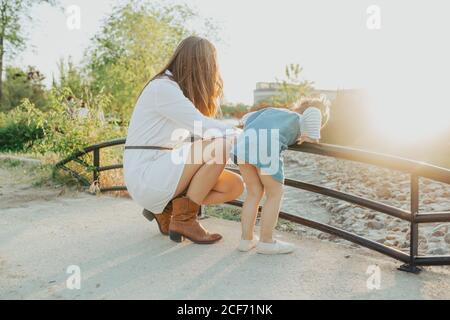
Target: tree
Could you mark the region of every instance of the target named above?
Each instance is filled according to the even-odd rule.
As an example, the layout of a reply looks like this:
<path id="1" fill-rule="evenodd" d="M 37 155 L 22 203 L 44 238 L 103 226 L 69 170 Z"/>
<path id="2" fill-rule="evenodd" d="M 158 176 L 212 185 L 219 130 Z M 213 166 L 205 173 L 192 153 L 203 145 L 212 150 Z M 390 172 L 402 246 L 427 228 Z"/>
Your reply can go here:
<path id="1" fill-rule="evenodd" d="M 26 39 L 23 33 L 23 29 L 21 23 L 21 18 L 25 17 L 30 20 L 29 12 L 33 5 L 40 3 L 44 3 L 55 4 L 55 0 L 0 0 L 0 101 L 2 101 L 3 95 L 2 81 L 4 60 L 5 56 L 11 55 L 25 48 L 25 41 Z"/>
<path id="2" fill-rule="evenodd" d="M 158 72 L 167 61 L 180 41 L 185 37 L 195 33 L 186 26 L 198 16 L 186 6 L 175 5 L 164 7 L 157 7 L 148 2 L 129 1 L 129 3 L 115 8 L 112 14 L 105 22 L 101 30 L 93 39 L 93 44 L 86 54 L 87 66 L 86 74 L 91 81 L 91 89 L 93 93 L 105 93 L 112 97 L 111 110 L 104 110 L 123 120 L 127 121 L 138 94 L 148 80 Z M 203 30 L 215 30 L 209 26 Z"/>
<path id="3" fill-rule="evenodd" d="M 313 89 L 313 82 L 306 80 L 302 80 L 301 76 L 304 69 L 297 64 L 291 64 L 286 66 L 285 71 L 285 75 L 286 79 L 278 82 L 280 86 L 280 92 L 277 97 L 277 101 L 283 105 L 289 105 L 299 100 L 301 97 L 309 95 Z"/>
<path id="4" fill-rule="evenodd" d="M 277 79 L 274 84 L 276 87 L 276 94 L 268 98 L 258 102 L 252 109 L 252 111 L 270 107 L 284 108 L 290 106 L 302 97 L 311 95 L 314 91 L 314 82 L 302 79 L 303 68 L 296 64 L 288 64 L 285 69 L 285 77 L 282 81 Z"/>
<path id="5" fill-rule="evenodd" d="M 276 94 L 266 99 L 259 102 L 252 110 L 258 110 L 269 106 L 274 107 L 287 107 L 298 101 L 302 97 L 312 94 L 314 90 L 313 81 L 303 80 L 301 76 L 304 69 L 297 64 L 288 64 L 285 69 L 285 80 L 276 80 Z"/>
<path id="6" fill-rule="evenodd" d="M 58 78 L 53 77 L 52 87 L 60 91 L 64 89 L 70 89 L 71 93 L 76 97 L 80 99 L 86 99 L 87 91 L 89 91 L 89 81 L 83 73 L 81 69 L 74 64 L 71 57 L 66 60 L 61 58 L 57 65 L 58 67 Z"/>
<path id="7" fill-rule="evenodd" d="M 14 67 L 7 67 L 5 80 L 3 83 L 3 102 L 0 108 L 0 111 L 9 111 L 20 105 L 23 99 L 28 99 L 37 107 L 41 109 L 45 108 L 46 104 L 46 90 L 43 82 L 45 78 L 40 71 L 30 65 L 26 70 Z"/>

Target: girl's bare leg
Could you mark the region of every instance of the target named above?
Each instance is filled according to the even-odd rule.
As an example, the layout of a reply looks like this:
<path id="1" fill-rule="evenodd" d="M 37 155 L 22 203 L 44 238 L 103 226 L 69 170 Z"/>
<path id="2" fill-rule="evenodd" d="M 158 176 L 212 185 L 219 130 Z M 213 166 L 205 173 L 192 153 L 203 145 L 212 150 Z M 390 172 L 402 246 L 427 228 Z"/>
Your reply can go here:
<path id="1" fill-rule="evenodd" d="M 260 241 L 267 243 L 273 243 L 273 232 L 276 226 L 278 218 L 282 200 L 283 194 L 283 185 L 272 177 L 268 175 L 264 175 L 260 173 L 259 177 L 264 187 L 266 195 L 266 200 L 263 207 L 262 211 L 260 237 Z"/>
<path id="2" fill-rule="evenodd" d="M 242 210 L 241 222 L 242 230 L 242 240 L 253 240 L 253 233 L 259 206 L 261 200 L 264 194 L 264 188 L 258 174 L 258 170 L 255 166 L 248 164 L 240 164 L 239 167 L 246 186 L 247 192 L 247 196 L 244 203 Z"/>
<path id="3" fill-rule="evenodd" d="M 191 162 L 186 164 L 176 191 L 175 197 L 186 191 L 189 198 L 197 204 L 217 204 L 232 200 L 239 196 L 243 189 L 243 184 L 240 178 L 230 172 L 225 173 L 224 169 L 229 156 L 231 145 L 230 140 L 220 139 L 216 139 L 212 141 L 197 141 L 193 143 L 191 150 Z M 213 148 L 221 152 L 209 152 L 206 148 Z M 198 157 L 199 153 L 202 156 Z"/>

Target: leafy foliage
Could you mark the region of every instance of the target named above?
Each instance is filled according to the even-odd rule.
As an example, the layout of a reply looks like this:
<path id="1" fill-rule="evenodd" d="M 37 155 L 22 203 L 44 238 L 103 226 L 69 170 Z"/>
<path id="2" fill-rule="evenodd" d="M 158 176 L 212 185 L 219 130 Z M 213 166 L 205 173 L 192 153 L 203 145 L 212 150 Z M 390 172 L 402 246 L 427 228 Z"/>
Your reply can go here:
<path id="1" fill-rule="evenodd" d="M 67 112 L 68 105 L 66 97 L 73 94 L 68 88 L 62 91 L 52 90 L 49 96 L 49 105 L 48 110 L 44 112 L 35 107 L 29 100 L 24 100 L 19 107 L 0 117 L 0 148 L 4 150 L 23 151 L 29 151 L 41 154 L 45 154 L 49 152 L 64 156 L 97 142 L 123 136 L 125 131 L 121 128 L 104 122 L 97 115 L 95 109 L 91 109 L 87 117 L 81 117 Z M 94 104 L 99 108 L 106 106 L 109 102 L 108 96 L 98 95 L 95 99 Z"/>
<path id="2" fill-rule="evenodd" d="M 3 96 L 2 92 L 3 86 L 2 86 L 4 58 L 12 56 L 26 47 L 26 38 L 23 32 L 22 20 L 24 17 L 31 21 L 31 18 L 28 14 L 32 6 L 39 3 L 55 4 L 56 0 L 0 0 L 0 103 Z"/>
<path id="3" fill-rule="evenodd" d="M 259 102 L 252 110 L 257 110 L 268 106 L 277 107 L 287 107 L 291 105 L 297 101 L 302 97 L 306 96 L 311 95 L 314 89 L 313 82 L 306 80 L 302 79 L 302 75 L 303 69 L 300 65 L 296 64 L 288 64 L 285 69 L 285 79 L 281 80 L 277 80 L 278 94 L 266 100 Z"/>
<path id="4" fill-rule="evenodd" d="M 6 67 L 6 77 L 3 86 L 3 102 L 0 108 L 0 111 L 8 111 L 20 105 L 21 101 L 26 98 L 28 99 L 40 109 L 44 109 L 47 103 L 46 100 L 46 91 L 43 82 L 45 78 L 38 70 L 33 67 L 29 66 L 27 70 L 23 70 L 19 68 L 11 67 Z"/>
<path id="5" fill-rule="evenodd" d="M 89 84 L 88 77 L 84 74 L 82 69 L 74 64 L 70 56 L 67 60 L 63 59 L 60 59 L 57 65 L 58 67 L 58 78 L 53 78 L 52 88 L 62 91 L 66 88 L 70 90 L 74 96 L 79 99 L 86 100 L 88 99 L 88 93 L 90 90 Z"/>
<path id="6" fill-rule="evenodd" d="M 25 100 L 21 106 L 7 114 L 0 113 L 0 150 L 5 151 L 29 151 L 32 147 L 34 142 L 44 137 L 44 130 L 43 113 L 27 100 Z"/>
<path id="7" fill-rule="evenodd" d="M 87 73 L 92 80 L 91 87 L 93 94 L 103 93 L 110 94 L 112 98 L 111 109 L 107 111 L 118 116 L 126 121 L 129 117 L 137 96 L 145 83 L 163 67 L 178 44 L 182 39 L 194 32 L 185 26 L 197 16 L 188 7 L 179 5 L 164 7 L 157 7 L 146 2 L 131 2 L 123 6 L 117 7 L 112 14 L 106 21 L 101 31 L 94 37 L 92 46 L 87 53 Z"/>
<path id="8" fill-rule="evenodd" d="M 252 107 L 247 105 L 240 103 L 236 104 L 222 104 L 221 107 L 221 112 L 224 118 L 225 117 L 240 118 L 244 116 L 247 112 L 248 113 L 251 108 Z"/>
<path id="9" fill-rule="evenodd" d="M 199 27 L 197 15 L 185 5 L 158 6 L 150 1 L 129 1 L 115 8 L 112 15 L 105 20 L 102 30 L 92 39 L 92 44 L 86 53 L 86 64 L 77 67 L 70 59 L 58 61 L 59 75 L 53 79 L 52 91 L 45 90 L 42 84 L 43 77 L 37 70 L 30 68 L 26 72 L 16 68 L 7 68 L 6 82 L 3 87 L 5 92 L 0 111 L 0 149 L 22 152 L 52 153 L 65 156 L 88 145 L 104 140 L 125 136 L 125 129 L 138 93 L 148 80 L 162 68 L 180 41 L 188 35 L 195 34 L 193 25 L 208 31 L 201 35 L 214 37 L 215 29 L 209 21 L 202 20 Z M 26 15 L 34 4 L 39 2 L 28 0 L 0 0 L 0 26 L 4 27 L 5 33 L 0 34 L 0 53 L 24 49 L 25 41 L 21 26 L 15 23 L 21 15 Z M 80 111 L 87 112 L 88 116 L 80 116 Z M 6 44 L 2 48 L 1 39 Z M 38 1 L 52 3 L 55 1 Z"/>

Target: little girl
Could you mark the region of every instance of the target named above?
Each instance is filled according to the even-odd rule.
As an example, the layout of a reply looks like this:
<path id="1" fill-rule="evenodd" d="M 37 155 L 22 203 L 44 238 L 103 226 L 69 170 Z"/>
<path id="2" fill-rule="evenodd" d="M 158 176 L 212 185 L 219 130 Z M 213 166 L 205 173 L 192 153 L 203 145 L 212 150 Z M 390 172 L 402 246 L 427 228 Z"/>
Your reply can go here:
<path id="1" fill-rule="evenodd" d="M 295 248 L 293 244 L 273 239 L 273 232 L 278 219 L 283 194 L 284 174 L 283 158 L 281 153 L 291 145 L 296 143 L 300 144 L 304 142 L 318 143 L 320 138 L 320 132 L 328 120 L 330 103 L 324 95 L 317 98 L 305 98 L 296 103 L 291 110 L 279 108 L 268 108 L 247 114 L 242 120 L 244 131 L 238 138 L 232 150 L 234 161 L 238 165 L 247 188 L 247 196 L 243 205 L 241 222 L 242 226 L 242 236 L 238 250 L 246 252 L 256 247 L 257 252 L 263 254 L 283 254 L 293 252 Z M 253 235 L 259 204 L 265 192 L 266 200 L 262 208 L 260 240 L 254 239 Z"/>

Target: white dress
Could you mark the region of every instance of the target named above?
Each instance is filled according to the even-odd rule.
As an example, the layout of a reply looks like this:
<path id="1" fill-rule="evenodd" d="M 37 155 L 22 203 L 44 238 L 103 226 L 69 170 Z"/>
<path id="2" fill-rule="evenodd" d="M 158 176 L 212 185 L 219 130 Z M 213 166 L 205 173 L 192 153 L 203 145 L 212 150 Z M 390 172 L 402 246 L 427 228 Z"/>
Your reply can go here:
<path id="1" fill-rule="evenodd" d="M 124 173 L 125 183 L 132 198 L 141 206 L 157 214 L 162 212 L 169 201 L 173 198 L 182 174 L 192 143 L 183 141 L 194 133 L 203 137 L 225 135 L 227 130 L 233 130 L 233 128 L 219 121 L 204 116 L 183 93 L 181 89 L 177 83 L 165 76 L 150 82 L 143 91 L 136 104 L 128 130 L 126 146 L 154 146 L 175 148 L 171 151 L 142 149 L 129 149 L 124 151 Z M 194 126 L 201 124 L 203 132 L 194 132 Z M 165 73 L 170 75 L 169 70 Z"/>

